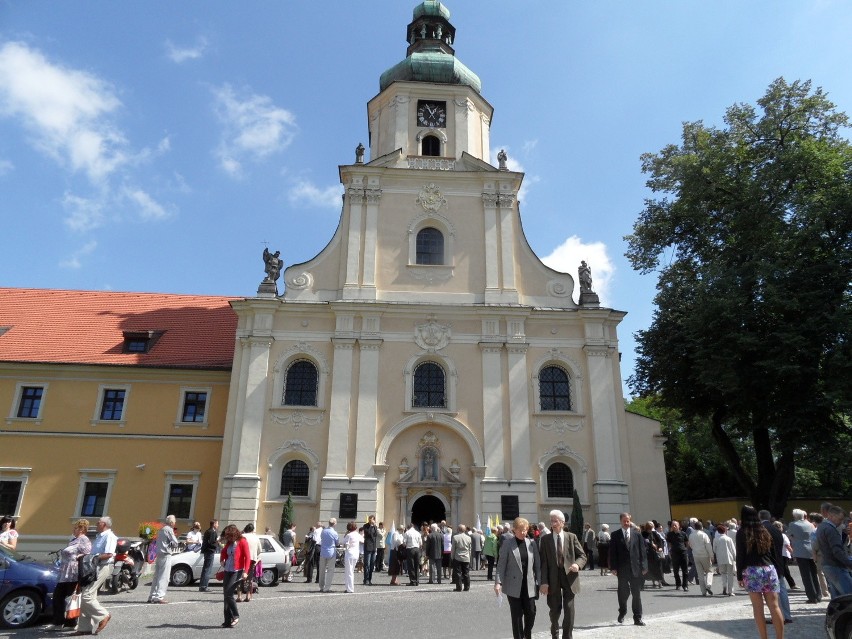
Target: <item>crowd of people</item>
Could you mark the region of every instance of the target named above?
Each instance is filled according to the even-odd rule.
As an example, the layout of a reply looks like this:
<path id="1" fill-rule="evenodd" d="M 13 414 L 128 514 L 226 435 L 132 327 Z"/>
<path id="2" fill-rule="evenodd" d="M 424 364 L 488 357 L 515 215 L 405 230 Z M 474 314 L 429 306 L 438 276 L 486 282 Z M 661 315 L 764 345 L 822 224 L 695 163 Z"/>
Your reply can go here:
<path id="1" fill-rule="evenodd" d="M 344 567 L 344 592 L 354 593 L 357 574 L 365 586 L 372 586 L 377 573 L 387 572 L 390 586 L 399 586 L 404 575 L 410 588 L 450 580 L 458 593 L 470 590 L 471 571 L 486 571 L 498 597 L 507 597 L 514 639 L 531 638 L 539 593 L 547 599 L 552 638 L 573 636 L 574 598 L 580 591 L 579 572 L 598 570 L 617 579 L 618 623 L 623 623 L 630 609 L 634 624 L 643 626 L 642 591 L 669 587 L 686 592 L 695 584 L 702 596 L 734 596 L 735 582 L 749 595 L 759 637 L 766 639 L 768 625 L 773 625 L 776 637 L 783 637 L 785 625 L 793 622 L 787 590 L 804 590 L 809 604 L 852 593 L 852 523 L 842 508 L 825 502 L 818 513 L 794 509 L 788 525 L 771 517 L 770 512 L 744 505 L 739 517 L 720 522 L 697 520 L 633 523 L 630 513 L 621 513 L 619 527 L 611 532 L 605 523 L 596 531 L 587 522 L 579 536 L 568 531 L 562 511 L 551 511 L 549 526 L 543 522 L 533 525 L 522 517 L 485 530 L 460 524 L 454 529 L 444 521 L 387 529 L 371 515 L 363 526 L 349 521 L 342 537 L 336 530 L 337 521 L 319 522 L 307 532 L 300 550 L 300 571 L 323 592 L 331 592 L 338 563 Z M 89 520 L 74 521 L 68 545 L 59 552 L 60 565 L 52 630 L 73 630 L 75 635 L 100 634 L 112 617 L 98 600 L 98 589 L 111 576 L 117 540 L 109 517 L 100 517 L 93 541 L 87 536 Z M 261 543 L 252 523 L 240 528 L 230 523 L 219 533 L 216 519 L 204 533 L 196 521 L 186 536 L 186 549 L 198 550 L 204 557 L 199 590 L 207 593 L 217 554 L 220 562 L 217 576 L 223 583 L 223 627 L 235 627 L 239 622 L 238 602 L 251 600 L 260 570 Z M 153 541 L 156 551 L 148 603 L 166 604 L 172 555 L 180 549 L 173 516 L 169 515 Z M 0 545 L 14 550 L 19 539 L 13 518 L 0 518 Z M 287 555 L 296 559 L 296 525 L 278 535 Z M 80 595 L 79 619 L 68 620 L 61 602 L 77 591 Z M 83 558 L 89 558 L 91 576 L 84 586 L 80 582 Z M 791 563 L 798 565 L 802 588 L 795 583 L 788 568 Z M 287 560 L 285 581 L 291 581 Z"/>

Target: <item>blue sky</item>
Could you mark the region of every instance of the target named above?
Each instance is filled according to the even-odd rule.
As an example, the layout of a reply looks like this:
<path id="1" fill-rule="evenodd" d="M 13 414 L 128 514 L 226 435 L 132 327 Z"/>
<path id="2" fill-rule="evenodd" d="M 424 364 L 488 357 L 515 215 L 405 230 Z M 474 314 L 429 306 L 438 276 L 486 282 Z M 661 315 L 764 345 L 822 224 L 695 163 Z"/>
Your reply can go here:
<path id="1" fill-rule="evenodd" d="M 291 264 L 311 258 L 332 238 L 341 210 L 337 165 L 353 163 L 355 145 L 367 141 L 366 102 L 378 92 L 379 75 L 405 56 L 405 30 L 416 2 L 409 0 L 295 2 L 198 0 L 129 2 L 110 0 L 0 0 L 0 286 L 163 292 L 252 296 L 263 276 L 263 241 Z M 720 124 L 727 105 L 756 101 L 774 78 L 811 79 L 844 111 L 852 114 L 852 4 L 841 0 L 576 2 L 449 0 L 457 57 L 481 77 L 484 97 L 493 105 L 492 154 L 505 147 L 512 168 L 526 172 L 520 207 L 525 231 L 532 248 L 550 265 L 575 274 L 580 259 L 588 261 L 604 304 L 629 312 L 620 329 L 623 378 L 633 369 L 633 333 L 649 325 L 656 277 L 633 272 L 624 257 L 624 241 L 648 195 L 638 156 L 678 141 L 683 120 Z"/>

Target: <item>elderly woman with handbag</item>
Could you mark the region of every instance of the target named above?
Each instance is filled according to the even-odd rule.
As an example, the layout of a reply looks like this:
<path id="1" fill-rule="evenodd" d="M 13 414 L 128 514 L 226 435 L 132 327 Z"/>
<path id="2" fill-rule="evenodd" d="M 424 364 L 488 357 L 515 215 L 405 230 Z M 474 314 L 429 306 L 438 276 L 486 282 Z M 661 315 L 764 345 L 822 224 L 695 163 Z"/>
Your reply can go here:
<path id="1" fill-rule="evenodd" d="M 224 621 L 221 627 L 235 627 L 239 621 L 239 613 L 235 598 L 238 587 L 247 576 L 251 566 L 251 556 L 248 543 L 236 525 L 230 524 L 222 532 L 225 543 L 220 556 L 222 564 L 223 578 L 224 610 Z"/>
<path id="2" fill-rule="evenodd" d="M 58 581 L 54 594 L 54 599 L 52 625 L 50 629 L 59 630 L 63 628 L 73 629 L 77 623 L 76 617 L 66 618 L 66 598 L 79 591 L 78 584 L 78 558 L 91 552 L 92 545 L 86 534 L 89 526 L 89 521 L 85 519 L 79 519 L 73 525 L 72 536 L 67 545 L 59 553 L 60 564 Z M 77 610 L 79 615 L 79 606 Z"/>

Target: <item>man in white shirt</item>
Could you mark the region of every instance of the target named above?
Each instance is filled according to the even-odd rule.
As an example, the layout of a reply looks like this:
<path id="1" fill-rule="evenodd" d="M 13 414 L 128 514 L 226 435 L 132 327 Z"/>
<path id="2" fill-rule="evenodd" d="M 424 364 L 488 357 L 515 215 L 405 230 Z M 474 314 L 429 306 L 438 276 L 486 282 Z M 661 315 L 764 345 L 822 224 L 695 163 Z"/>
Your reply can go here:
<path id="1" fill-rule="evenodd" d="M 403 535 L 403 540 L 405 544 L 407 561 L 408 561 L 409 586 L 419 586 L 419 580 L 420 564 L 422 541 L 422 536 L 412 522 L 409 527 Z"/>
<path id="2" fill-rule="evenodd" d="M 713 570 L 712 566 L 713 558 L 713 547 L 708 536 L 703 529 L 703 525 L 700 521 L 696 521 L 693 525 L 694 530 L 689 537 L 689 547 L 692 551 L 700 587 L 703 596 L 709 595 L 713 595 L 712 588 Z"/>
<path id="3" fill-rule="evenodd" d="M 93 542 L 91 556 L 98 556 L 98 570 L 96 580 L 83 588 L 81 594 L 80 616 L 78 620 L 76 635 L 97 634 L 104 629 L 112 617 L 97 599 L 98 590 L 112 573 L 117 542 L 117 536 L 111 531 L 112 521 L 110 517 L 105 516 L 100 518 L 97 527 L 98 534 Z"/>

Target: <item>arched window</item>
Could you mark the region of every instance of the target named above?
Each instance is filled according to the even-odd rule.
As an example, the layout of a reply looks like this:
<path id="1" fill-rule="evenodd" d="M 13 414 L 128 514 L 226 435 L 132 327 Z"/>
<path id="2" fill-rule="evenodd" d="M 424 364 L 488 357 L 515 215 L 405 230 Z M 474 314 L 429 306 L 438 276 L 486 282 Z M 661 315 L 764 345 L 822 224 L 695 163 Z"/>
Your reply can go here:
<path id="1" fill-rule="evenodd" d="M 559 462 L 555 462 L 547 469 L 547 486 L 548 498 L 571 498 L 574 490 L 573 481 L 573 474 L 571 470 L 565 463 Z"/>
<path id="2" fill-rule="evenodd" d="M 294 406 L 317 406 L 318 372 L 314 364 L 306 360 L 298 360 L 290 365 L 287 369 L 284 390 L 283 405 Z"/>
<path id="3" fill-rule="evenodd" d="M 445 376 L 444 370 L 437 364 L 430 362 L 424 362 L 415 368 L 414 375 L 412 407 L 446 407 Z"/>
<path id="4" fill-rule="evenodd" d="M 294 496 L 308 496 L 310 473 L 308 465 L 303 460 L 292 460 L 283 466 L 281 477 L 280 494 L 284 496 L 291 494 Z"/>
<path id="5" fill-rule="evenodd" d="M 418 232 L 416 240 L 416 264 L 435 265 L 440 265 L 444 264 L 444 239 L 443 235 L 438 229 L 431 227 L 426 227 Z"/>
<path id="6" fill-rule="evenodd" d="M 428 135 L 422 139 L 421 146 L 421 154 L 424 156 L 440 156 L 441 144 L 440 140 L 436 136 Z"/>
<path id="7" fill-rule="evenodd" d="M 555 366 L 549 366 L 542 369 L 539 374 L 539 387 L 540 409 L 543 411 L 571 411 L 570 382 L 567 372 L 562 368 Z"/>

